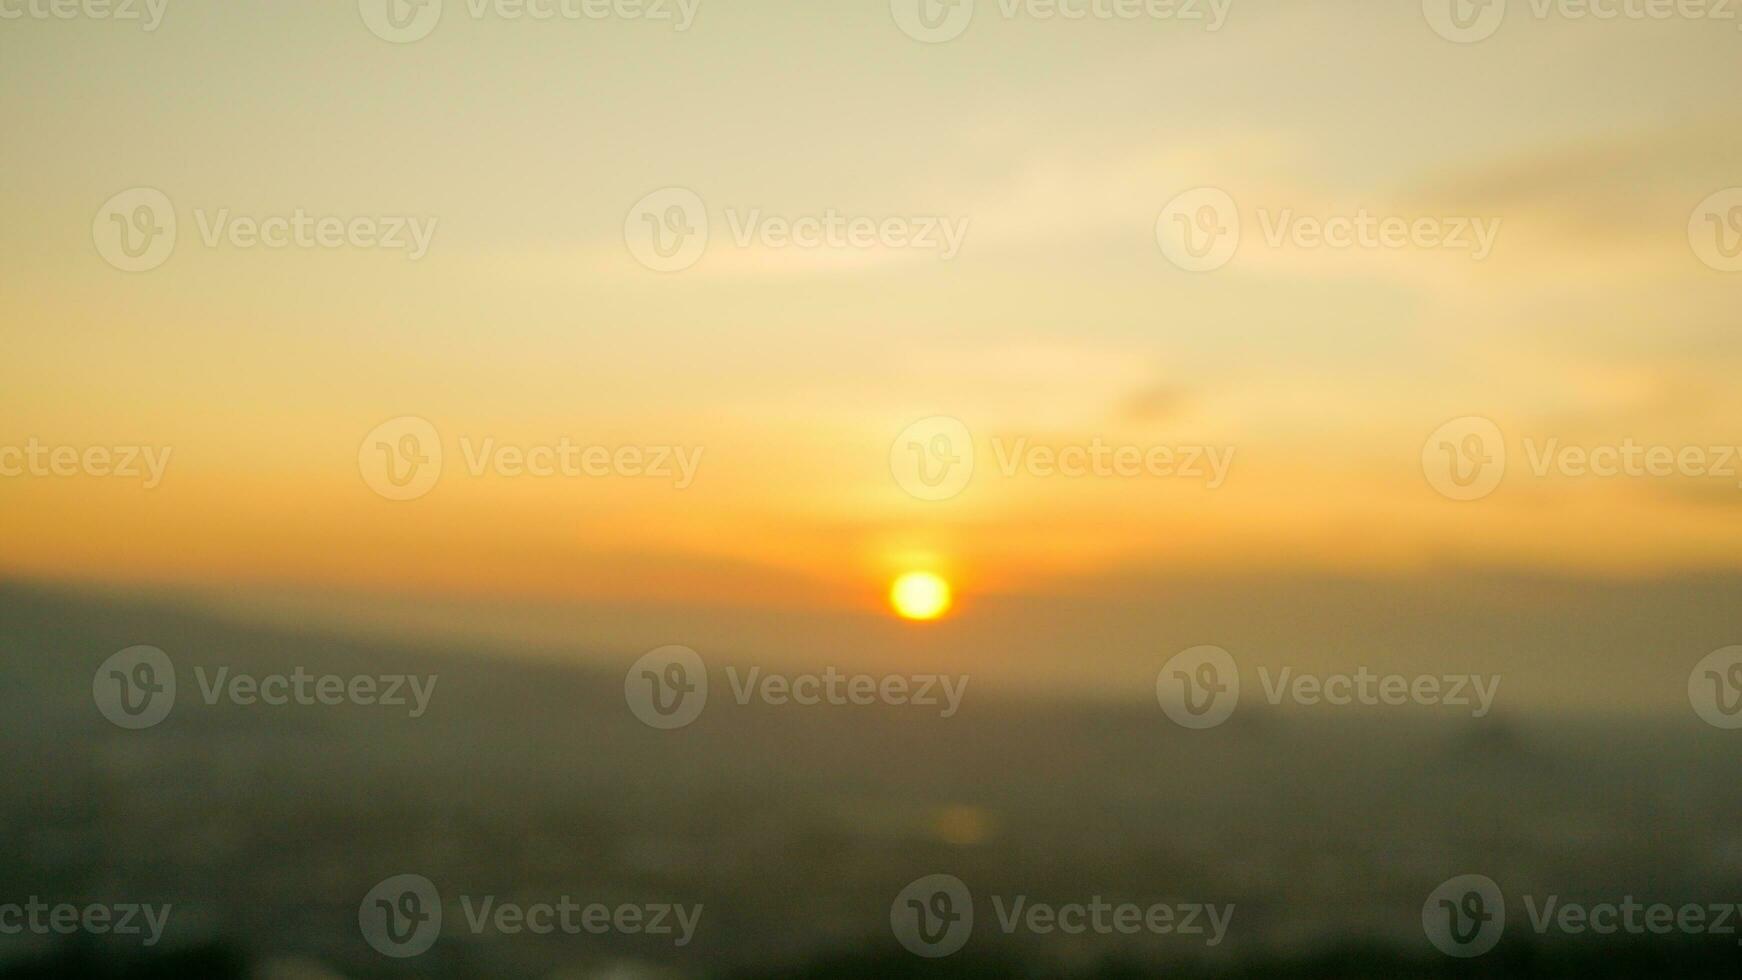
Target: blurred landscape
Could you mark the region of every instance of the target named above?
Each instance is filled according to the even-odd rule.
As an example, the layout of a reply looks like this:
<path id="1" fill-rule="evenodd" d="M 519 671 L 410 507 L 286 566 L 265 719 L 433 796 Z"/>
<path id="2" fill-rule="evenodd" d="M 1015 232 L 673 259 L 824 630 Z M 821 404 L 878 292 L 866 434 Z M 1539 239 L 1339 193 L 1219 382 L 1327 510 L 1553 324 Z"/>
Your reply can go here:
<path id="1" fill-rule="evenodd" d="M 1733 742 L 1693 717 L 1534 724 L 1508 712 L 1452 722 L 1340 713 L 1332 721 L 1254 707 L 1213 732 L 1179 730 L 1154 705 L 969 698 L 953 719 L 893 706 L 818 710 L 720 701 L 686 729 L 662 733 L 640 724 L 624 704 L 622 674 L 457 648 L 393 646 L 332 632 L 250 628 L 180 605 L 9 584 L 0 590 L 8 778 L 0 811 L 0 873 L 7 894 L 174 903 L 173 920 L 159 949 L 6 939 L 7 975 L 360 977 L 1409 976 L 1735 975 L 1735 940 L 1515 936 L 1471 971 L 1431 950 L 1421 933 L 1420 903 L 1437 882 L 1468 871 L 1487 872 L 1511 890 L 1601 900 L 1733 901 L 1742 891 L 1742 790 Z M 370 951 L 356 927 L 358 901 L 377 880 L 411 870 L 429 876 L 446 895 L 702 904 L 706 912 L 689 948 L 647 936 L 472 936 L 449 924 L 436 948 L 403 967 Z M 983 921 L 963 954 L 933 963 L 903 953 L 888 932 L 889 901 L 910 879 L 944 870 L 983 894 L 1026 895 L 1040 901 L 1233 902 L 1237 914 L 1218 948 L 1187 937 L 1003 936 Z M 385 708 L 207 705 L 194 697 L 192 666 L 225 664 L 237 671 L 437 674 L 440 682 L 422 718 Z M 175 657 L 183 693 L 168 720 L 142 732 L 112 727 L 91 704 L 92 673 L 107 655 L 146 638 Z"/>

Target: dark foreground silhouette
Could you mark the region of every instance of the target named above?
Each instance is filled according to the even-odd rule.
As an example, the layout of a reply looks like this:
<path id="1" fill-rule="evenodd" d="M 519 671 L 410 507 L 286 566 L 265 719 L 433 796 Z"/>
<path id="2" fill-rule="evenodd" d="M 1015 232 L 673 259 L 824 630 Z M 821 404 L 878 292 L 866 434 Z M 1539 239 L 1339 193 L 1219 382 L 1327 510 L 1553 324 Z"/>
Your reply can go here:
<path id="1" fill-rule="evenodd" d="M 928 962 L 902 953 L 845 954 L 822 958 L 799 968 L 713 975 L 719 980 L 988 980 L 1007 978 L 1026 980 L 1255 980 L 1259 978 L 1311 978 L 1315 980 L 1386 980 L 1489 977 L 1539 980 L 1665 977 L 1695 980 L 1737 977 L 1742 959 L 1734 942 L 1608 940 L 1547 946 L 1516 937 L 1490 953 L 1472 960 L 1410 956 L 1384 948 L 1351 946 L 1300 958 L 1263 960 L 1228 969 L 1210 969 L 1178 964 L 1110 964 L 1074 972 L 1050 971 L 1011 958 L 958 955 Z M 49 955 L 0 967 L 0 980 L 47 980 L 54 977 L 123 980 L 262 978 L 257 968 L 237 946 L 219 945 L 155 954 L 107 954 L 85 945 L 70 944 Z M 382 964 L 382 972 L 357 976 L 401 977 L 418 975 L 415 966 Z M 318 974 L 267 973 L 264 979 L 313 977 Z M 469 976 L 492 976 L 484 969 Z"/>

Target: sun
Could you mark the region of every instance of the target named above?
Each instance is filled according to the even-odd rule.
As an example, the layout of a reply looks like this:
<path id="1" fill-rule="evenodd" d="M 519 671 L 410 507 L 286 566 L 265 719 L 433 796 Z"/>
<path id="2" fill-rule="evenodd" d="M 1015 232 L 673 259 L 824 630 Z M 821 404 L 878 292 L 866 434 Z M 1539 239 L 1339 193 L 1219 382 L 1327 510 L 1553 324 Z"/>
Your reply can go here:
<path id="1" fill-rule="evenodd" d="M 890 592 L 891 606 L 901 618 L 918 621 L 926 621 L 938 619 L 948 611 L 952 602 L 952 592 L 949 583 L 935 573 L 915 571 L 903 574 L 893 582 Z"/>

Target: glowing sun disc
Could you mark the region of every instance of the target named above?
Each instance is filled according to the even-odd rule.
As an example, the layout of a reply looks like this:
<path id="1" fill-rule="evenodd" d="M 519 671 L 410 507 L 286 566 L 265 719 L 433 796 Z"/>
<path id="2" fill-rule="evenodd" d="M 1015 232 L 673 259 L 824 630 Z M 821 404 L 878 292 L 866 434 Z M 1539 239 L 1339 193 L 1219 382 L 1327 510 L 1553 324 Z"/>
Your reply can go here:
<path id="1" fill-rule="evenodd" d="M 902 575 L 895 580 L 890 591 L 890 602 L 895 612 L 902 618 L 919 621 L 937 620 L 950 608 L 952 600 L 950 584 L 939 576 L 928 572 L 911 572 Z"/>

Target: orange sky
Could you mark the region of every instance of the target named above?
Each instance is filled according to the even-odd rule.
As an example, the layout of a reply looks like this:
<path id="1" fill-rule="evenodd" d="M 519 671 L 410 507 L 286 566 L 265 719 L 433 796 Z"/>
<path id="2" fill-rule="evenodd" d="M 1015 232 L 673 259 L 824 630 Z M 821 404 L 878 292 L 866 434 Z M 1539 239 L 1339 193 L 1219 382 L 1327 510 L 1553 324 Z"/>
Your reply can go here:
<path id="1" fill-rule="evenodd" d="M 1733 89 L 1736 35 L 1699 22 L 1584 24 L 1514 18 L 1495 39 L 1466 47 L 1435 37 L 1413 8 L 1349 13 L 1254 2 L 1214 34 L 1176 24 L 1079 24 L 987 19 L 956 42 L 922 46 L 899 32 L 880 3 L 823 12 L 711 7 L 683 34 L 632 23 L 530 25 L 454 20 L 415 45 L 384 44 L 343 11 L 277 10 L 269 32 L 212 3 L 183 3 L 149 36 L 97 23 L 19 22 L 1 31 L 1 250 L 0 445 L 155 446 L 173 450 L 161 487 L 113 477 L 0 476 L 4 569 L 11 574 L 124 582 L 325 586 L 346 590 L 858 610 L 879 607 L 891 576 L 912 568 L 945 573 L 966 596 L 1069 592 L 1118 569 L 1346 571 L 1391 576 L 1452 564 L 1616 577 L 1735 567 L 1741 535 L 1736 477 L 1594 478 L 1530 472 L 1527 444 L 1736 445 L 1736 277 L 1704 265 L 1688 241 L 1689 213 L 1714 190 L 1742 183 Z M 319 215 L 421 216 L 438 222 L 425 258 L 368 249 L 245 248 L 201 238 L 211 215 L 284 216 L 299 209 Z M 1491 256 L 1426 249 L 1322 249 L 1265 240 L 1266 220 L 1362 212 L 1404 217 L 1468 216 L 1500 223 Z M 733 240 L 743 216 L 831 213 L 969 221 L 958 256 L 902 248 L 794 249 Z M 469 475 L 464 455 L 486 440 L 516 446 L 680 447 L 700 456 L 689 486 L 657 478 Z M 1225 478 L 1005 475 L 998 454 L 1023 446 L 1205 447 L 1233 454 Z M 1226 189 L 1247 224 L 1235 261 L 1211 273 L 1181 271 L 1156 247 L 1156 216 L 1177 193 L 1205 185 Z M 1500 490 L 1479 502 L 1448 501 L 1423 476 L 1422 443 L 1448 418 L 1494 419 L 1513 457 Z M 706 254 L 683 272 L 650 272 L 624 242 L 625 213 L 662 186 L 694 189 L 714 225 Z M 890 473 L 890 450 L 911 423 L 937 415 L 962 420 L 977 449 L 973 480 L 949 501 L 915 500 Z M 174 256 L 148 273 L 112 269 L 93 240 L 93 217 L 118 190 L 161 188 L 180 222 Z M 441 481 L 420 500 L 383 500 L 359 469 L 359 448 L 376 425 L 405 416 L 430 420 L 446 450 Z M 1547 127 L 1505 113 L 1528 97 Z"/>

